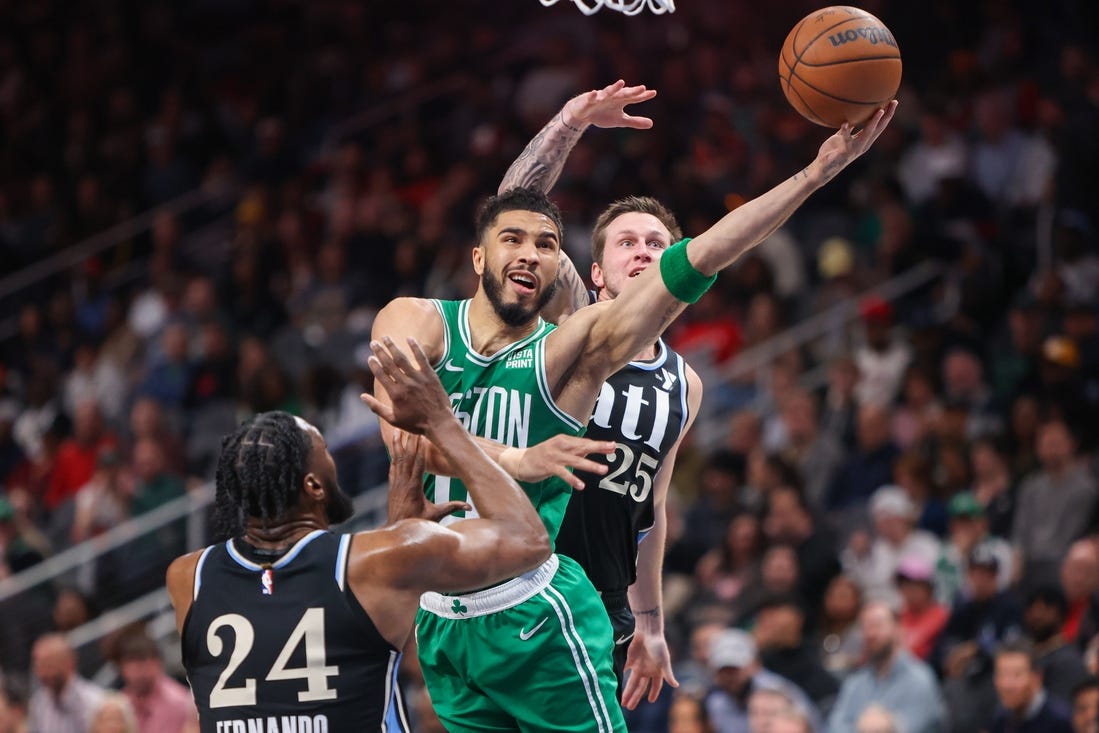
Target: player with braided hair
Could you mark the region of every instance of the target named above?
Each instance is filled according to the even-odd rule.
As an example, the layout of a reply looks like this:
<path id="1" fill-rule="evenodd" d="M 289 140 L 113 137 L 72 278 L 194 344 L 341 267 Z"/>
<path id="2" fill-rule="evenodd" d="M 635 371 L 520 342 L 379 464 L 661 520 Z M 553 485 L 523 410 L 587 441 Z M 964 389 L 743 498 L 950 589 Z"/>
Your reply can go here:
<path id="1" fill-rule="evenodd" d="M 351 516 L 351 502 L 339 487 L 335 464 L 318 429 L 283 411 L 259 414 L 225 438 L 216 474 L 216 518 L 228 540 L 177 559 L 168 569 L 167 584 L 181 637 L 184 662 L 205 733 L 242 730 L 287 731 L 390 730 L 409 727 L 390 706 L 399 654 L 409 639 L 421 592 L 452 591 L 491 584 L 539 566 L 550 556 L 549 538 L 540 518 L 519 486 L 484 454 L 452 414 L 448 397 L 417 344 L 409 339 L 410 360 L 391 343 L 374 343 L 369 366 L 389 397 L 385 405 L 367 400 L 396 431 L 392 443 L 390 522 L 382 529 L 354 534 L 335 534 L 328 527 Z M 425 437 L 440 454 L 453 461 L 481 512 L 479 518 L 444 527 L 433 520 L 470 504 L 456 501 L 433 507 L 422 496 Z"/>

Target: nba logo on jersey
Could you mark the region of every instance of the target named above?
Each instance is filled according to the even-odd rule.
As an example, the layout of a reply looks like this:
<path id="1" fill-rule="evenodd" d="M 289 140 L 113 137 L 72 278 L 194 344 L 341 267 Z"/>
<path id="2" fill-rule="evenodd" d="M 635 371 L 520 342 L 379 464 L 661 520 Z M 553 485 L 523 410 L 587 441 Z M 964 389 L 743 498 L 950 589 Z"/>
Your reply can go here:
<path id="1" fill-rule="evenodd" d="M 273 573 L 271 568 L 265 568 L 261 576 L 262 594 L 269 596 L 273 594 Z"/>

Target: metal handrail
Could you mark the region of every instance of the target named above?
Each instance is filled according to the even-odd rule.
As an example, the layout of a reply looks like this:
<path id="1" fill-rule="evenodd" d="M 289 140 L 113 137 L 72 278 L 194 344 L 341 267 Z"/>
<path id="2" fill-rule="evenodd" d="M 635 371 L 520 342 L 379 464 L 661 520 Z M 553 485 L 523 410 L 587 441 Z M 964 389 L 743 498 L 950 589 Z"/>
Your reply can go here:
<path id="1" fill-rule="evenodd" d="M 879 285 L 834 305 L 801 321 L 797 324 L 762 342 L 739 353 L 729 366 L 720 373 L 725 381 L 735 381 L 776 360 L 779 356 L 825 335 L 838 321 L 849 322 L 858 315 L 859 305 L 867 297 L 878 296 L 888 301 L 892 301 L 929 283 L 942 275 L 946 268 L 939 262 L 925 261 Z"/>

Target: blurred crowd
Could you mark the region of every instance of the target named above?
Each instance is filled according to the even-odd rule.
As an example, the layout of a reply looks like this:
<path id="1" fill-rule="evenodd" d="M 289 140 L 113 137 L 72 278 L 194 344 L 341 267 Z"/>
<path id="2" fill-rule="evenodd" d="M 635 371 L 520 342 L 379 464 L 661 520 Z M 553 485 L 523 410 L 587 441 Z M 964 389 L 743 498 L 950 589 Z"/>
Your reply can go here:
<path id="1" fill-rule="evenodd" d="M 465 297 L 476 286 L 468 260 L 472 213 L 524 146 L 569 96 L 622 78 L 660 91 L 639 113 L 655 119 L 652 131 L 588 131 L 552 194 L 566 215 L 566 248 L 586 274 L 591 224 L 604 205 L 623 194 L 648 193 L 670 205 L 690 234 L 802 168 L 827 134 L 794 114 L 776 84 L 777 51 L 790 26 L 819 4 L 800 0 L 764 12 L 749 3 L 695 0 L 662 17 L 583 16 L 568 3 L 547 9 L 533 0 L 453 4 L 345 1 L 0 2 L 0 272 L 14 273 L 147 210 L 198 190 L 201 206 L 158 212 L 147 230 L 0 299 L 14 333 L 0 344 L 0 579 L 191 492 L 211 477 L 222 435 L 250 413 L 283 408 L 317 423 L 337 450 L 343 485 L 357 494 L 385 479 L 375 420 L 357 396 L 371 386 L 363 355 L 373 314 L 393 296 Z M 868 155 L 812 199 L 780 230 L 720 281 L 667 335 L 706 380 L 708 417 L 683 446 L 673 488 L 664 605 L 680 688 L 630 714 L 631 731 L 720 732 L 1094 730 L 1099 696 L 1099 572 L 1097 449 L 1099 445 L 1099 9 L 1086 0 L 911 3 L 877 0 L 861 4 L 894 30 L 906 65 L 897 119 Z M 66 585 L 0 601 L 0 733 L 50 713 L 29 694 L 85 700 L 89 721 L 102 696 L 79 681 L 114 660 L 125 697 L 126 659 L 161 660 L 133 630 L 100 646 L 71 650 L 58 635 L 160 584 L 166 561 L 186 548 L 182 529 L 171 526 L 141 546 L 107 557 Z M 944 275 L 898 299 L 860 298 L 855 322 L 840 319 L 762 368 L 729 376 L 742 352 L 927 261 L 941 263 Z M 147 720 L 136 697 L 129 701 L 130 730 L 183 730 Z"/>

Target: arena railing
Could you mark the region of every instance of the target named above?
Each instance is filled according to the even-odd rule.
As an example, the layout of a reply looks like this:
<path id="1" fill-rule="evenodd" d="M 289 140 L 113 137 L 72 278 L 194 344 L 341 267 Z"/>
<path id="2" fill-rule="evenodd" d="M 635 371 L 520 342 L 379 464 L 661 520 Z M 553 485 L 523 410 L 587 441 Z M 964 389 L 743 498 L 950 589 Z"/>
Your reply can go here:
<path id="1" fill-rule="evenodd" d="M 705 384 L 747 384 L 757 394 L 765 394 L 769 375 L 768 367 L 793 350 L 803 348 L 835 333 L 836 329 L 845 329 L 840 337 L 848 348 L 855 346 L 847 330 L 858 319 L 861 302 L 875 295 L 889 302 L 895 302 L 924 288 L 945 275 L 946 269 L 943 264 L 935 261 L 925 261 L 880 284 L 810 316 L 770 338 L 737 354 L 726 368 L 719 369 L 705 366 L 705 361 L 691 362 Z M 693 440 L 704 450 L 710 450 L 718 446 L 724 439 L 730 414 L 736 410 L 718 400 L 707 398 L 695 423 Z M 827 369 L 826 363 L 807 370 L 803 377 L 812 376 L 811 382 L 819 384 Z"/>

